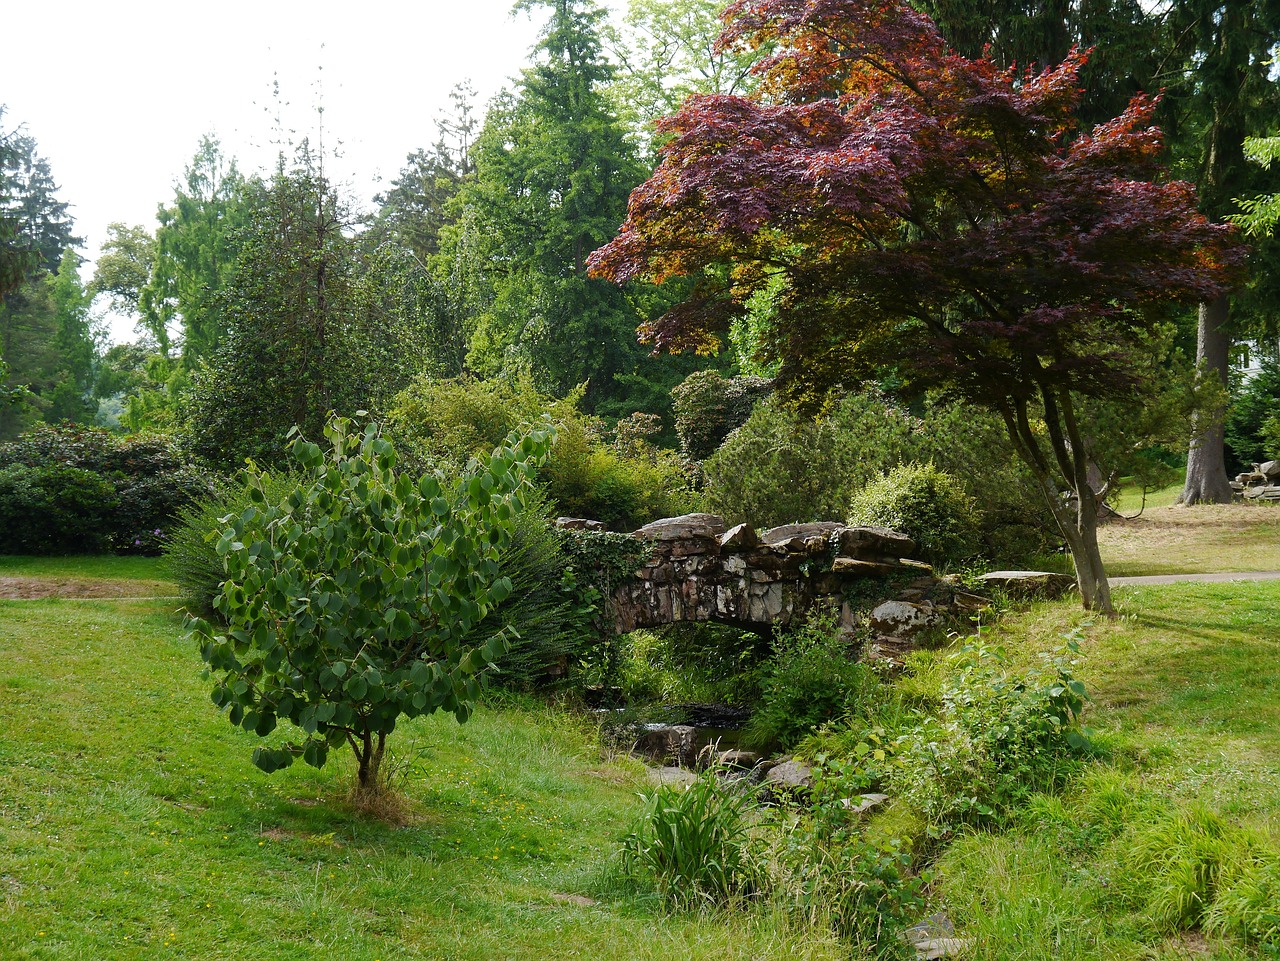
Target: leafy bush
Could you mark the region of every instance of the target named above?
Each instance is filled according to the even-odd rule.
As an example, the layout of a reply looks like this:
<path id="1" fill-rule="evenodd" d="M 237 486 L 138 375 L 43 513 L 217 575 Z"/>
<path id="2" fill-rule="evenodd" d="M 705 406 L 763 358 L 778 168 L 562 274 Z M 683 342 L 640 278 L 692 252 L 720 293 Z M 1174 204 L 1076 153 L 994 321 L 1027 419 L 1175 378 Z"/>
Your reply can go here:
<path id="1" fill-rule="evenodd" d="M 230 520 L 216 545 L 228 573 L 214 606 L 228 623 L 225 631 L 198 617 L 189 621 L 190 634 L 217 679 L 212 697 L 234 725 L 265 738 L 283 718 L 302 730 L 303 742 L 255 749 L 254 763 L 268 773 L 289 766 L 298 756 L 314 767 L 324 766 L 331 746 L 349 745 L 358 765 L 356 799 L 365 802 L 384 794 L 381 766 L 386 741 L 402 715 L 414 717 L 443 709 L 465 722 L 480 691 L 478 675 L 508 647 L 504 627 L 481 639 L 474 630 L 511 592 L 511 582 L 499 574 L 498 553 L 508 544 L 522 493 L 552 441 L 548 429 L 515 435 L 455 480 L 428 474 L 416 483 L 395 469 L 395 449 L 371 424 L 357 433 L 349 419 L 334 417 L 325 428 L 330 451 L 297 437 L 290 448 L 303 480 L 282 502 L 272 502 L 252 471 L 247 475 L 253 506 Z"/>
<path id="2" fill-rule="evenodd" d="M 915 541 L 919 555 L 935 563 L 955 563 L 974 557 L 980 550 L 981 516 L 977 503 L 952 476 L 928 464 L 911 463 L 895 467 L 881 478 L 868 484 L 852 497 L 848 522 L 855 526 L 883 526 L 907 534 Z"/>
<path id="3" fill-rule="evenodd" d="M 563 514 L 600 520 L 612 529 L 630 531 L 658 518 L 683 514 L 697 509 L 699 501 L 690 488 L 682 466 L 674 454 L 643 443 L 630 442 L 626 453 L 604 443 L 590 431 L 590 423 L 578 418 L 560 422 L 556 446 L 540 476 L 552 501 Z"/>
<path id="4" fill-rule="evenodd" d="M 729 433 L 746 422 L 756 404 L 772 391 L 772 381 L 768 378 L 749 376 L 725 378 L 716 370 L 703 370 L 692 374 L 671 391 L 676 430 L 683 453 L 696 460 L 704 460 L 718 449 Z"/>
<path id="5" fill-rule="evenodd" d="M 928 819 L 931 834 L 941 838 L 960 824 L 1002 823 L 1034 792 L 1055 790 L 1079 765 L 1079 757 L 1090 747 L 1085 731 L 1078 725 L 1086 689 L 1074 675 L 1071 654 L 1079 651 L 1077 642 L 1070 638 L 1065 648 L 1045 658 L 1040 670 L 1027 673 L 1011 670 L 1003 652 L 976 640 L 954 655 L 958 673 L 943 694 L 943 708 L 938 718 L 921 717 L 915 725 L 901 732 L 888 748 L 893 760 L 879 769 L 891 793 L 906 799 Z"/>
<path id="6" fill-rule="evenodd" d="M 618 530 L 631 530 L 659 517 L 676 515 L 694 510 L 698 503 L 678 458 L 645 442 L 636 432 L 634 422 L 623 423 L 621 436 L 610 445 L 603 423 L 576 410 L 576 395 L 561 401 L 539 393 L 528 379 L 446 380 L 420 379 L 397 397 L 390 416 L 390 430 L 419 465 L 448 464 L 459 468 L 476 452 L 490 449 L 521 422 L 549 413 L 557 429 L 557 442 L 539 477 L 556 509 L 563 514 L 597 519 Z"/>
<path id="7" fill-rule="evenodd" d="M 789 748 L 818 725 L 851 712 L 862 713 L 870 710 L 882 693 L 882 683 L 873 668 L 852 658 L 848 643 L 828 620 L 820 620 L 797 630 L 779 636 L 770 659 L 761 669 L 759 701 L 743 731 L 742 741 L 749 746 Z"/>
<path id="8" fill-rule="evenodd" d="M 682 622 L 651 630 L 635 631 L 623 638 L 618 683 L 625 699 L 631 702 L 660 701 L 669 703 L 708 702 L 741 705 L 757 700 L 759 692 L 759 664 L 762 654 L 762 640 L 756 634 L 709 622 Z"/>
<path id="9" fill-rule="evenodd" d="M 86 501 L 77 519 L 82 529 L 81 550 L 115 550 L 122 553 L 156 554 L 183 506 L 209 492 L 208 478 L 188 464 L 163 437 L 122 438 L 101 430 L 73 425 L 55 426 L 39 425 L 13 442 L 0 446 L 0 465 L 21 465 L 40 470 L 56 464 L 92 473 L 111 488 L 110 511 Z M 40 514 L 29 522 L 36 525 Z"/>
<path id="10" fill-rule="evenodd" d="M 503 623 L 516 626 L 507 652 L 497 659 L 494 683 L 505 687 L 526 688 L 546 683 L 566 663 L 573 663 L 594 638 L 590 623 L 591 608 L 582 605 L 560 535 L 546 520 L 543 498 L 533 493 L 515 517 L 510 543 L 499 552 L 499 574 L 510 579 L 513 590 L 473 632 L 477 637 L 493 634 Z M 208 617 L 215 614 L 214 604 L 226 575 L 215 544 L 229 517 L 240 516 L 253 505 L 252 488 L 240 480 L 218 482 L 213 494 L 182 509 L 178 524 L 164 546 L 164 559 L 170 578 L 178 584 L 188 610 Z M 302 482 L 298 473 L 260 472 L 256 481 L 270 503 L 279 503 Z"/>
<path id="11" fill-rule="evenodd" d="M 845 397 L 829 415 L 816 419 L 799 418 L 771 398 L 756 405 L 751 415 L 703 465 L 709 506 L 734 523 L 746 520 L 759 527 L 798 521 L 843 519 L 854 494 L 895 467 L 910 462 L 930 463 L 962 480 L 966 492 L 982 506 L 981 553 L 1003 563 L 1016 563 L 1045 549 L 1054 526 L 1041 495 L 1010 447 L 1003 425 L 988 412 L 966 405 L 925 399 L 915 413 L 875 392 Z"/>
<path id="12" fill-rule="evenodd" d="M 59 464 L 37 468 L 18 463 L 0 469 L 0 553 L 19 554 L 69 554 L 102 552 L 110 548 L 112 522 L 119 502 L 112 484 L 97 473 Z"/>
<path id="13" fill-rule="evenodd" d="M 684 907 L 702 901 L 721 904 L 736 896 L 749 896 L 760 892 L 762 875 L 747 823 L 747 814 L 753 802 L 748 794 L 732 793 L 721 785 L 715 774 L 709 771 L 689 786 L 661 785 L 645 799 L 645 808 L 635 828 L 623 840 L 623 870 L 629 877 L 649 879 L 662 896 Z"/>

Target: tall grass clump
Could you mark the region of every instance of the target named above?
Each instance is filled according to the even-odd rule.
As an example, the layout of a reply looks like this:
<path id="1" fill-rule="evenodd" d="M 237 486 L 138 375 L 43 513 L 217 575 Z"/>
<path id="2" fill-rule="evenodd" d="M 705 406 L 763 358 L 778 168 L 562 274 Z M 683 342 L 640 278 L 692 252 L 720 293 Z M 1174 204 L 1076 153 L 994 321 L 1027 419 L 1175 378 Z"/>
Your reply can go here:
<path id="1" fill-rule="evenodd" d="M 651 882 L 660 895 L 680 908 L 703 903 L 722 905 L 734 898 L 750 897 L 761 892 L 762 875 L 748 820 L 754 802 L 749 794 L 732 792 L 723 787 L 714 773 L 707 773 L 688 786 L 662 785 L 644 799 L 644 808 L 634 829 L 623 838 L 623 872 L 633 879 Z"/>
<path id="2" fill-rule="evenodd" d="M 213 603 L 225 578 L 225 569 L 215 546 L 218 536 L 226 527 L 224 518 L 241 515 L 253 506 L 247 485 L 237 477 L 215 481 L 209 495 L 194 501 L 178 511 L 176 523 L 163 548 L 164 565 L 170 578 L 177 584 L 185 604 L 190 611 L 207 616 L 214 614 Z M 260 479 L 267 497 L 274 502 L 279 502 L 298 486 L 298 477 L 287 472 L 265 472 Z"/>

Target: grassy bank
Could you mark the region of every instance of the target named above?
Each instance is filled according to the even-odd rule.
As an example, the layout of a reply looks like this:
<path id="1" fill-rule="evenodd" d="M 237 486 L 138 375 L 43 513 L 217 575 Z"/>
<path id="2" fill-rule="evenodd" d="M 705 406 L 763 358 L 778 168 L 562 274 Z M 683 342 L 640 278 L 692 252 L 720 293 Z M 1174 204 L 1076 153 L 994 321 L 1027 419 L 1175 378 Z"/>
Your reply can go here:
<path id="1" fill-rule="evenodd" d="M 1265 938 L 1229 913 L 1234 909 L 1254 926 L 1280 925 L 1280 634 L 1280 584 L 1236 582 L 1118 590 L 1120 618 L 1093 624 L 1067 603 L 1051 604 L 1010 619 L 995 631 L 998 639 L 1024 652 L 1050 648 L 1061 633 L 1083 626 L 1086 659 L 1080 670 L 1094 698 L 1085 720 L 1094 730 L 1099 756 L 1058 797 L 1033 797 L 1013 830 L 1002 833 L 975 832 L 959 839 L 940 860 L 935 890 L 972 946 L 971 958 L 1224 959 L 1275 957 L 1280 936 Z M 1239 906 L 1245 880 L 1269 872 L 1278 885 L 1274 891 L 1263 885 L 1252 915 Z"/>
<path id="2" fill-rule="evenodd" d="M 0 602 L 0 958 L 16 959 L 379 959 L 835 957 L 830 943 L 768 917 L 665 915 L 653 904 L 620 894 L 610 875 L 619 838 L 634 813 L 644 770 L 626 758 L 603 763 L 592 730 L 570 716 L 528 703 L 483 710 L 464 727 L 442 717 L 405 725 L 395 739 L 407 808 L 399 824 L 361 820 L 342 801 L 353 772 L 344 758 L 319 772 L 300 765 L 268 778 L 249 763 L 254 739 L 233 730 L 211 705 L 195 652 L 180 640 L 180 620 L 160 603 L 41 600 Z"/>

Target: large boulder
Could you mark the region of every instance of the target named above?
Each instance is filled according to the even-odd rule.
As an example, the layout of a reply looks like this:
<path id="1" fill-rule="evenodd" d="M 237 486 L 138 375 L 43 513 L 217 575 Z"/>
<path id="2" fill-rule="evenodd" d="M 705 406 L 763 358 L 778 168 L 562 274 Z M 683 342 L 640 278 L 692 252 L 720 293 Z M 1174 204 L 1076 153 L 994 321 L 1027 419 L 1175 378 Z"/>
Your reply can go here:
<path id="1" fill-rule="evenodd" d="M 839 535 L 839 556 L 856 558 L 909 557 L 915 550 L 916 544 L 910 537 L 885 527 L 850 527 L 842 530 Z"/>
<path id="2" fill-rule="evenodd" d="M 718 515 L 702 513 L 694 513 L 677 517 L 661 519 L 650 523 L 634 532 L 634 536 L 646 540 L 669 541 L 698 538 L 718 539 L 726 530 L 724 518 Z"/>

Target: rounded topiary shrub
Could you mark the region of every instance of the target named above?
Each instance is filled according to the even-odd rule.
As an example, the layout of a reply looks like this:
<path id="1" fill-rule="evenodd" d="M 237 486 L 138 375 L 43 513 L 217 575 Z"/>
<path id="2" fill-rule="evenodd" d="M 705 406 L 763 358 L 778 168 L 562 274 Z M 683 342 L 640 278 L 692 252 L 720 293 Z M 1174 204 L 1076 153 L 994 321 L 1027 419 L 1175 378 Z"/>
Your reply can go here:
<path id="1" fill-rule="evenodd" d="M 980 507 L 956 478 L 930 464 L 909 463 L 894 468 L 881 478 L 866 485 L 853 496 L 850 508 L 849 523 L 853 526 L 883 526 L 902 532 L 916 541 L 918 555 L 934 563 L 955 563 L 977 556 L 981 550 L 982 517 Z"/>

